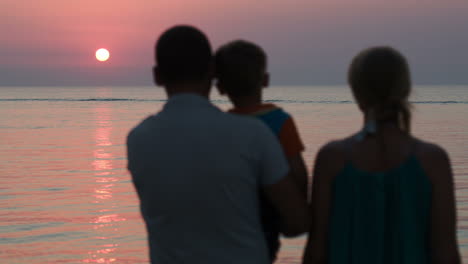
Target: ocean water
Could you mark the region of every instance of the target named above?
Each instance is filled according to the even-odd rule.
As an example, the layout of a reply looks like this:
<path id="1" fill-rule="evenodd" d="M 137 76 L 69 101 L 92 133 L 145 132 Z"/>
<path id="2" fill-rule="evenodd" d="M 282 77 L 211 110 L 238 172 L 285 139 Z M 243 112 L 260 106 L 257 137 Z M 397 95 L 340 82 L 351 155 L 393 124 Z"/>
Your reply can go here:
<path id="1" fill-rule="evenodd" d="M 126 169 L 125 140 L 128 131 L 147 115 L 157 112 L 166 101 L 163 89 L 152 87 L 0 87 L 0 263 L 148 263 L 148 257 L 145 229 L 138 208 L 138 201 Z M 415 88 L 411 99 L 414 103 L 413 132 L 416 136 L 438 143 L 448 150 L 455 174 L 458 214 L 458 234 L 460 249 L 464 259 L 468 264 L 468 86 L 420 86 Z M 306 146 L 305 159 L 310 168 L 319 147 L 330 140 L 346 136 L 358 130 L 361 125 L 361 116 L 347 88 L 343 86 L 325 87 L 314 86 L 310 87 L 273 87 L 265 90 L 265 99 L 280 105 L 293 115 Z M 305 237 L 294 239 L 285 239 L 277 263 L 300 263 Z M 211 99 L 222 109 L 228 109 L 230 104 L 214 91 Z"/>

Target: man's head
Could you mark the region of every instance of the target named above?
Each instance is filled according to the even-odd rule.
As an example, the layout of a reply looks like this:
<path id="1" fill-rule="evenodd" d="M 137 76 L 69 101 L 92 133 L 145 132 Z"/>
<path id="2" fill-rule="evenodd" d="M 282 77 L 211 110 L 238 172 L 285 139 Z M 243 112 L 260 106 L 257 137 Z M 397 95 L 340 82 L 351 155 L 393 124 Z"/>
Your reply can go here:
<path id="1" fill-rule="evenodd" d="M 206 36 L 199 30 L 191 26 L 186 26 L 182 25 L 173 27 L 164 32 L 160 37 L 156 44 L 155 53 L 156 66 L 154 68 L 154 78 L 157 85 L 165 86 L 169 93 L 178 91 L 171 91 L 171 89 L 177 89 L 182 86 L 186 88 L 195 86 L 199 88 L 207 89 L 211 86 L 211 82 L 213 66 L 212 52 L 210 44 Z"/>
<path id="2" fill-rule="evenodd" d="M 258 45 L 242 40 L 238 40 L 229 43 L 223 46 L 216 52 L 215 59 L 217 84 L 218 88 L 222 94 L 227 93 L 231 98 L 235 97 L 250 96 L 259 94 L 262 88 L 268 85 L 268 74 L 266 73 L 267 57 L 265 53 Z"/>

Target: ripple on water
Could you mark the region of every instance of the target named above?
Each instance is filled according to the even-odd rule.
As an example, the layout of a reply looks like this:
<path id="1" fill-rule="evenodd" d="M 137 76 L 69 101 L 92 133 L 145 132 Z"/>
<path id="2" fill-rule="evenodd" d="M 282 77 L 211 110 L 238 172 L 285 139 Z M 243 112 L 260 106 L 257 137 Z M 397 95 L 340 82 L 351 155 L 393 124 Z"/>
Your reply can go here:
<path id="1" fill-rule="evenodd" d="M 0 263 L 56 264 L 61 263 L 148 263 L 148 252 L 145 228 L 139 212 L 137 197 L 126 168 L 126 158 L 125 141 L 127 133 L 138 121 L 161 108 L 165 100 L 162 90 L 137 88 L 119 90 L 119 88 L 65 88 L 23 89 L 21 94 L 2 88 L 13 100 L 4 97 L 0 107 L 0 137 L 3 141 L 0 145 Z M 446 89 L 425 87 L 423 91 L 433 91 L 436 96 L 429 96 L 423 93 L 415 99 L 414 134 L 430 141 L 436 142 L 448 149 L 456 178 L 458 217 L 458 234 L 461 252 L 468 264 L 468 151 L 465 146 L 468 141 L 468 127 L 466 121 L 468 110 L 466 89 L 457 88 L 449 95 Z M 360 127 L 361 117 L 348 90 L 330 87 L 314 87 L 296 88 L 286 89 L 269 89 L 266 93 L 267 99 L 279 104 L 294 116 L 307 149 L 304 155 L 310 170 L 311 164 L 319 147 L 331 139 L 343 137 Z M 295 239 L 282 239 L 283 247 L 279 254 L 277 263 L 299 263 L 306 238 L 302 237 Z M 226 100 L 215 96 L 214 100 L 223 110 L 230 106 Z"/>

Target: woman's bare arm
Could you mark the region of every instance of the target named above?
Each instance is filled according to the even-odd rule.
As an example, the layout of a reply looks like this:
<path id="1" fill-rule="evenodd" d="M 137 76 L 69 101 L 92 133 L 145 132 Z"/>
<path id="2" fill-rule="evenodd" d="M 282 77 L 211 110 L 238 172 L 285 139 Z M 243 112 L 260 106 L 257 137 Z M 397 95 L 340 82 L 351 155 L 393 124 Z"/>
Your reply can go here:
<path id="1" fill-rule="evenodd" d="M 328 263 L 328 235 L 330 211 L 332 200 L 332 183 L 335 176 L 342 168 L 344 164 L 343 154 L 340 150 L 340 142 L 332 142 L 322 148 L 317 155 L 314 167 L 312 185 L 311 202 L 309 207 L 311 216 L 311 221 L 308 238 L 303 259 L 303 264 L 323 264 Z"/>
<path id="2" fill-rule="evenodd" d="M 461 263 L 457 245 L 456 228 L 456 205 L 454 189 L 454 182 L 453 175 L 448 155 L 442 148 L 434 145 L 425 144 L 425 170 L 432 182 L 431 224 L 430 229 L 430 237 L 431 259 L 431 264 L 457 264 Z"/>

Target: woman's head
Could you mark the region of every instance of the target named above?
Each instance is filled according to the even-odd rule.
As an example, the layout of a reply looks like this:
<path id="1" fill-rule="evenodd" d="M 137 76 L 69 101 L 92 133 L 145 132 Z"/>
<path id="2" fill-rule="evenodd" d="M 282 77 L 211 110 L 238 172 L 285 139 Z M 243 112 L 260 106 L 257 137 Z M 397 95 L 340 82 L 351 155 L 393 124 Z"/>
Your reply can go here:
<path id="1" fill-rule="evenodd" d="M 409 132 L 410 128 L 410 106 L 408 99 L 410 94 L 411 86 L 410 76 L 408 64 L 405 58 L 395 49 L 388 47 L 373 47 L 360 52 L 353 60 L 350 67 L 348 75 L 348 81 L 350 85 L 354 96 L 361 110 L 367 115 L 371 115 L 376 122 L 397 121 L 402 130 Z"/>

